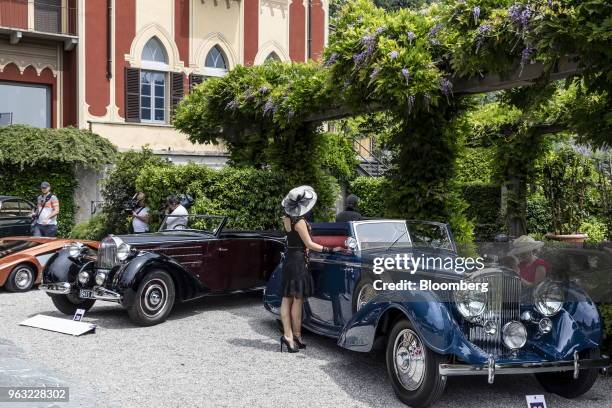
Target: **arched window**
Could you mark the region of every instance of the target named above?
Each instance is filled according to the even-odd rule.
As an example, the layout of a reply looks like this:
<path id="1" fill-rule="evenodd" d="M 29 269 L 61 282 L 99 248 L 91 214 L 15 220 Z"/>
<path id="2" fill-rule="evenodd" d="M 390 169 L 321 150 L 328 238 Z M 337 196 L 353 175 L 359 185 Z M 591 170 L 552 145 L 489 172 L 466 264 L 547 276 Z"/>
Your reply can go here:
<path id="1" fill-rule="evenodd" d="M 142 67 L 140 79 L 141 87 L 140 91 L 141 117 L 141 121 L 148 122 L 165 123 L 167 116 L 167 108 L 168 104 L 166 103 L 167 95 L 167 77 L 169 69 L 167 55 L 161 42 L 155 36 L 146 43 L 142 53 Z"/>
<path id="2" fill-rule="evenodd" d="M 265 62 L 272 61 L 281 61 L 280 57 L 274 52 L 272 52 L 266 57 Z"/>
<path id="3" fill-rule="evenodd" d="M 228 65 L 226 57 L 222 49 L 216 44 L 208 53 L 205 60 L 204 67 L 204 72 L 206 76 L 222 76 L 226 74 L 228 70 Z"/>
<path id="4" fill-rule="evenodd" d="M 155 37 L 153 37 L 145 44 L 142 55 L 142 60 L 145 61 L 157 62 L 167 64 L 167 57 L 163 46 L 159 40 Z"/>

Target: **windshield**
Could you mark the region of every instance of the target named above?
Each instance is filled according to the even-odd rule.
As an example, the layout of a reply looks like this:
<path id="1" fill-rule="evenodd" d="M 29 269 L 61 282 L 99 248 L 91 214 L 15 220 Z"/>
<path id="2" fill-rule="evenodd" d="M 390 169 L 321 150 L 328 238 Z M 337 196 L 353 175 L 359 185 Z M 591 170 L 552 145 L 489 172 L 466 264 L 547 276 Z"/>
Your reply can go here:
<path id="1" fill-rule="evenodd" d="M 8 240 L 0 240 L 0 258 L 10 255 L 14 253 L 35 247 L 41 244 L 37 242 L 28 241 L 22 240 Z"/>
<path id="2" fill-rule="evenodd" d="M 355 226 L 356 237 L 358 241 L 360 249 L 387 248 L 393 245 L 393 247 L 401 247 L 410 246 L 411 244 L 405 221 L 384 220 L 384 221 L 357 223 Z"/>
<path id="3" fill-rule="evenodd" d="M 166 215 L 161 224 L 159 231 L 173 231 L 196 230 L 203 231 L 212 234 L 216 234 L 224 223 L 225 217 L 212 215 Z"/>
<path id="4" fill-rule="evenodd" d="M 455 250 L 454 245 L 447 226 L 443 224 L 423 221 L 409 221 L 408 224 L 410 231 L 410 236 L 414 246 L 417 247 L 422 247 L 439 248 L 453 251 Z"/>

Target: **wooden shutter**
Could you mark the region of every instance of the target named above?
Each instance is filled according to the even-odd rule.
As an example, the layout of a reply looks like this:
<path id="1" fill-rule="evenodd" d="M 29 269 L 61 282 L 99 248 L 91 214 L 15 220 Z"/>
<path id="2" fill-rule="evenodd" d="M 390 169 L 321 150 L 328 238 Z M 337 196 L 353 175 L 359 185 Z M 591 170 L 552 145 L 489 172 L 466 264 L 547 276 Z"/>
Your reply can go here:
<path id="1" fill-rule="evenodd" d="M 200 84 L 204 81 L 204 77 L 203 75 L 195 74 L 190 74 L 189 79 L 189 89 L 190 91 L 196 86 Z"/>
<path id="2" fill-rule="evenodd" d="M 136 68 L 125 68 L 125 118 L 126 122 L 140 122 L 140 76 L 140 69 Z"/>
<path id="3" fill-rule="evenodd" d="M 173 72 L 171 75 L 171 120 L 174 116 L 174 113 L 178 105 L 184 96 L 184 77 L 183 73 L 177 73 Z"/>

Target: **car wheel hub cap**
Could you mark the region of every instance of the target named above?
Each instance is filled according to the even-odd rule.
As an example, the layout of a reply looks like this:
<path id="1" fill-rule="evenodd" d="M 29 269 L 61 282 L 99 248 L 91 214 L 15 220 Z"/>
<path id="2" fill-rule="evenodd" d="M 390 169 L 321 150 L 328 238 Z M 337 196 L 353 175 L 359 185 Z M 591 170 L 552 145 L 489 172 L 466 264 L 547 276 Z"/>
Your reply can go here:
<path id="1" fill-rule="evenodd" d="M 25 288 L 29 286 L 32 278 L 31 277 L 30 271 L 26 269 L 21 269 L 17 271 L 15 278 L 15 283 L 17 287 L 21 289 Z"/>
<path id="2" fill-rule="evenodd" d="M 365 284 L 360 290 L 358 296 L 356 309 L 359 310 L 373 299 L 376 295 L 376 291 L 371 284 Z"/>
<path id="3" fill-rule="evenodd" d="M 142 299 L 143 303 L 143 310 L 146 315 L 150 317 L 154 317 L 162 313 L 165 308 L 168 290 L 166 284 L 160 280 L 154 280 L 148 283 L 143 293 Z"/>
<path id="4" fill-rule="evenodd" d="M 414 331 L 407 329 L 403 329 L 396 338 L 394 344 L 394 367 L 397 378 L 403 387 L 409 391 L 413 391 L 419 388 L 423 381 L 425 376 L 425 355 L 423 346 L 419 338 Z"/>

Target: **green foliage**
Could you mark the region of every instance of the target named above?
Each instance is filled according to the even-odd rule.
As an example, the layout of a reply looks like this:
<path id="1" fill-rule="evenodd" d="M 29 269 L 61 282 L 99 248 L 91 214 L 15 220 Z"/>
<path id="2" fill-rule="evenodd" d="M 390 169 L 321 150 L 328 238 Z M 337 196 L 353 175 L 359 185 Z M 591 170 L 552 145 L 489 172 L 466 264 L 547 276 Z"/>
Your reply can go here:
<path id="1" fill-rule="evenodd" d="M 492 240 L 495 235 L 500 232 L 502 228 L 500 222 L 501 188 L 498 184 L 485 183 L 479 182 L 473 182 L 471 183 L 464 183 L 460 185 L 462 198 L 470 205 L 466 211 L 467 218 L 475 221 L 475 239 L 478 241 Z"/>
<path id="2" fill-rule="evenodd" d="M 605 352 L 608 354 L 612 352 L 612 304 L 608 303 L 603 303 L 598 306 L 601 315 L 603 320 L 604 326 L 604 332 L 606 336 L 604 343 L 603 350 Z"/>
<path id="3" fill-rule="evenodd" d="M 350 184 L 347 193 L 357 195 L 360 199 L 359 206 L 359 210 L 362 215 L 368 217 L 385 217 L 387 213 L 386 207 L 387 201 L 386 197 L 389 192 L 390 185 L 388 180 L 384 177 L 367 177 L 361 176 L 354 179 Z"/>
<path id="4" fill-rule="evenodd" d="M 557 234 L 571 234 L 579 232 L 579 228 L 588 215 L 586 210 L 588 197 L 587 198 L 588 189 L 593 186 L 594 171 L 593 166 L 589 159 L 583 156 L 570 147 L 563 147 L 559 151 L 550 153 L 544 160 L 543 169 L 543 192 L 549 204 L 549 210 L 552 216 L 552 229 Z"/>
<path id="5" fill-rule="evenodd" d="M 606 224 L 594 217 L 589 217 L 581 223 L 578 229 L 580 232 L 588 235 L 587 242 L 596 244 L 601 242 L 605 240 L 607 231 Z"/>
<path id="6" fill-rule="evenodd" d="M 159 208 L 170 191 L 191 194 L 195 200 L 191 213 L 225 215 L 229 217 L 228 228 L 245 229 L 255 230 L 280 228 L 280 219 L 282 215 L 281 200 L 292 186 L 282 173 L 269 170 L 258 170 L 251 168 L 241 168 L 225 167 L 219 170 L 213 170 L 207 167 L 195 164 L 189 164 L 182 166 L 160 166 L 150 165 L 141 170 L 136 183 L 138 190 L 145 192 L 152 208 Z M 318 201 L 316 208 L 332 206 L 333 202 Z"/>
<path id="7" fill-rule="evenodd" d="M 542 236 L 551 231 L 552 225 L 552 218 L 549 207 L 549 204 L 546 198 L 540 193 L 530 195 L 527 199 L 526 213 L 527 231 L 531 234 L 538 234 Z"/>
<path id="8" fill-rule="evenodd" d="M 38 128 L 22 125 L 0 127 L 0 165 L 11 164 L 23 168 L 27 166 L 37 166 L 42 162 L 46 163 L 69 164 L 79 164 L 87 168 L 98 169 L 112 161 L 116 153 L 116 149 L 108 140 L 88 131 L 71 128 L 56 129 Z"/>
<path id="9" fill-rule="evenodd" d="M 495 153 L 495 149 L 491 147 L 477 147 L 475 148 L 466 148 L 461 150 L 457 158 L 456 171 L 456 180 L 461 183 L 490 183 L 495 179 L 498 172 Z"/>
<path id="10" fill-rule="evenodd" d="M 102 210 L 105 215 L 106 227 L 106 233 L 120 234 L 128 232 L 129 222 L 127 215 L 122 210 L 122 205 L 128 200 L 132 198 L 137 191 L 136 186 L 136 180 L 141 170 L 148 165 L 155 165 L 161 167 L 169 166 L 170 164 L 156 155 L 148 148 L 143 148 L 142 151 L 131 151 L 120 154 L 114 166 L 105 179 L 102 188 L 102 195 L 104 199 L 104 205 Z M 170 192 L 163 196 L 165 198 Z"/>
<path id="11" fill-rule="evenodd" d="M 326 133 L 322 135 L 322 142 L 318 150 L 315 154 L 319 156 L 321 165 L 326 171 L 340 181 L 344 182 L 348 182 L 357 176 L 356 168 L 359 163 L 356 157 L 351 140 L 343 135 L 331 133 Z"/>
<path id="12" fill-rule="evenodd" d="M 108 231 L 106 215 L 102 212 L 96 214 L 89 220 L 79 223 L 72 228 L 69 235 L 70 238 L 79 239 L 101 241 L 108 233 Z"/>

